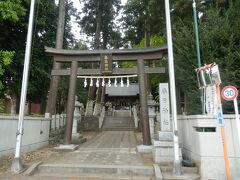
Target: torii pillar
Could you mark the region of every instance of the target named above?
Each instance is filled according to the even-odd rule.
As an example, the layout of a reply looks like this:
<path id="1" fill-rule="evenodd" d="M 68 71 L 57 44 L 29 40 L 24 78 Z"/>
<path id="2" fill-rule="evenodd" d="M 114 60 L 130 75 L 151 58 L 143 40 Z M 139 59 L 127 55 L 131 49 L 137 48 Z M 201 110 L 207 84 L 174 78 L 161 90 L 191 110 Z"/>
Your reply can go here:
<path id="1" fill-rule="evenodd" d="M 64 139 L 63 144 L 65 145 L 69 145 L 71 144 L 72 132 L 73 116 L 74 112 L 75 96 L 76 86 L 77 76 L 78 62 L 76 61 L 72 61 L 71 65 L 71 69 L 70 80 L 68 96 L 67 107 L 67 117 L 65 131 L 64 135 Z"/>
<path id="2" fill-rule="evenodd" d="M 142 59 L 138 59 L 138 72 L 139 90 L 140 100 L 141 110 L 140 117 L 141 115 L 142 126 L 143 144 L 144 145 L 149 146 L 151 145 L 151 141 L 149 123 L 149 116 L 148 109 L 147 96 L 147 92 L 145 76 L 145 71 L 144 60 Z"/>

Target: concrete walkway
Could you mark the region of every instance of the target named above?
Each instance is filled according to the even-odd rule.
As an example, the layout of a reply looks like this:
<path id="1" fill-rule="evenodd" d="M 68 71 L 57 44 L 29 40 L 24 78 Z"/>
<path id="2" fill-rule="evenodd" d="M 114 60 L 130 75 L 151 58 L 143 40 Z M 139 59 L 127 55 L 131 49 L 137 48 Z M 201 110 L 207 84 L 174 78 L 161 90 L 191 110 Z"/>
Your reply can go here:
<path id="1" fill-rule="evenodd" d="M 57 159 L 51 160 L 39 166 L 39 171 L 33 176 L 38 177 L 40 176 L 45 177 L 53 176 L 51 177 L 74 177 L 78 178 L 82 177 L 86 178 L 86 177 L 98 179 L 133 179 L 141 177 L 141 179 L 153 179 L 154 173 L 152 158 L 150 156 L 142 155 L 136 152 L 136 148 L 137 144 L 135 135 L 133 131 L 103 131 L 94 138 L 87 142 L 81 145 L 79 149 L 73 152 L 66 153 L 61 157 Z"/>
<path id="2" fill-rule="evenodd" d="M 136 152 L 136 148 L 137 144 L 134 132 L 130 131 L 104 131 L 88 142 L 84 143 L 79 149 L 73 152 L 68 153 L 59 159 L 48 163 L 55 164 L 69 164 L 82 165 L 80 164 L 89 165 L 95 165 L 99 164 L 104 165 L 147 165 L 142 159 L 141 155 Z"/>

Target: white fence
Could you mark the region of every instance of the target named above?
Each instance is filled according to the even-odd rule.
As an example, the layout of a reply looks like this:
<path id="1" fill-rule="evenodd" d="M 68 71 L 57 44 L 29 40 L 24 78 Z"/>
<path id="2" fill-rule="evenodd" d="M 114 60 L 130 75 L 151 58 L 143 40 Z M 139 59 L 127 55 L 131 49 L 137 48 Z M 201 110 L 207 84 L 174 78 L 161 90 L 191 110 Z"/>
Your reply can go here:
<path id="1" fill-rule="evenodd" d="M 24 131 L 22 145 L 22 151 L 31 151 L 39 148 L 45 146 L 43 145 L 48 145 L 49 141 L 49 139 L 50 119 L 47 119 L 43 117 L 36 118 L 34 117 L 25 117 L 24 126 Z M 16 144 L 16 137 L 18 122 L 18 117 L 4 116 L 0 116 L 0 158 L 5 155 L 8 155 L 14 153 L 14 151 Z"/>
<path id="2" fill-rule="evenodd" d="M 210 179 L 213 180 L 226 180 L 225 171 L 223 155 L 223 148 L 221 136 L 221 129 L 217 123 L 217 116 L 198 115 L 193 116 L 178 116 L 179 135 L 180 145 L 182 148 L 183 156 L 196 162 L 198 166 L 200 171 L 201 179 L 206 180 Z M 236 120 L 234 115 L 224 115 L 225 124 L 225 128 L 230 166 L 231 176 L 233 180 L 238 180 L 240 177 L 240 153 L 239 140 L 237 134 L 236 124 Z"/>
<path id="3" fill-rule="evenodd" d="M 56 115 L 52 115 L 51 124 L 51 131 L 59 130 L 63 128 L 65 126 L 66 122 L 66 114 L 54 114 Z"/>

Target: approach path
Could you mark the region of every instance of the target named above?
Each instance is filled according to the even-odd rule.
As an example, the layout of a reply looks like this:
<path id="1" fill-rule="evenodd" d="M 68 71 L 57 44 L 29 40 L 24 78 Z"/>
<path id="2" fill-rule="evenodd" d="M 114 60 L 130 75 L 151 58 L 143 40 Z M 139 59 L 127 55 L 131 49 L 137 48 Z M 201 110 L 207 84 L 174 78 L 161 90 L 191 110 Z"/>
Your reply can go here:
<path id="1" fill-rule="evenodd" d="M 57 164 L 63 163 L 66 164 L 87 164 L 92 165 L 90 164 L 113 165 L 147 165 L 148 163 L 143 161 L 141 155 L 136 152 L 136 148 L 137 144 L 134 132 L 132 131 L 104 131 L 99 134 L 94 138 L 87 142 L 81 145 L 79 149 L 73 152 L 68 153 L 59 159 L 48 163 Z"/>
<path id="2" fill-rule="evenodd" d="M 154 170 L 152 164 L 152 157 L 148 155 L 143 155 L 136 152 L 137 141 L 135 135 L 135 131 L 103 131 L 93 138 L 87 142 L 80 145 L 79 149 L 75 151 L 71 152 L 65 153 L 57 158 L 51 159 L 39 166 L 39 170 L 34 175 L 34 177 L 64 177 L 68 178 L 103 179 L 138 179 L 149 180 L 153 179 L 154 175 Z"/>

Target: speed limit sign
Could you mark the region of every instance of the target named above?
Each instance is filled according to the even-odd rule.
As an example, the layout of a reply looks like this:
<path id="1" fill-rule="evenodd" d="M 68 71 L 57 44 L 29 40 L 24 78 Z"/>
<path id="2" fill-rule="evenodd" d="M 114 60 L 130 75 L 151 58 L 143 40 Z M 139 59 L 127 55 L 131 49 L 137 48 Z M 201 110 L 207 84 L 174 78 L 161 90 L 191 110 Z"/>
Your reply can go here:
<path id="1" fill-rule="evenodd" d="M 235 99 L 238 95 L 238 90 L 233 86 L 227 86 L 222 89 L 222 93 L 220 94 L 222 94 L 222 98 L 227 101 L 231 101 Z"/>

